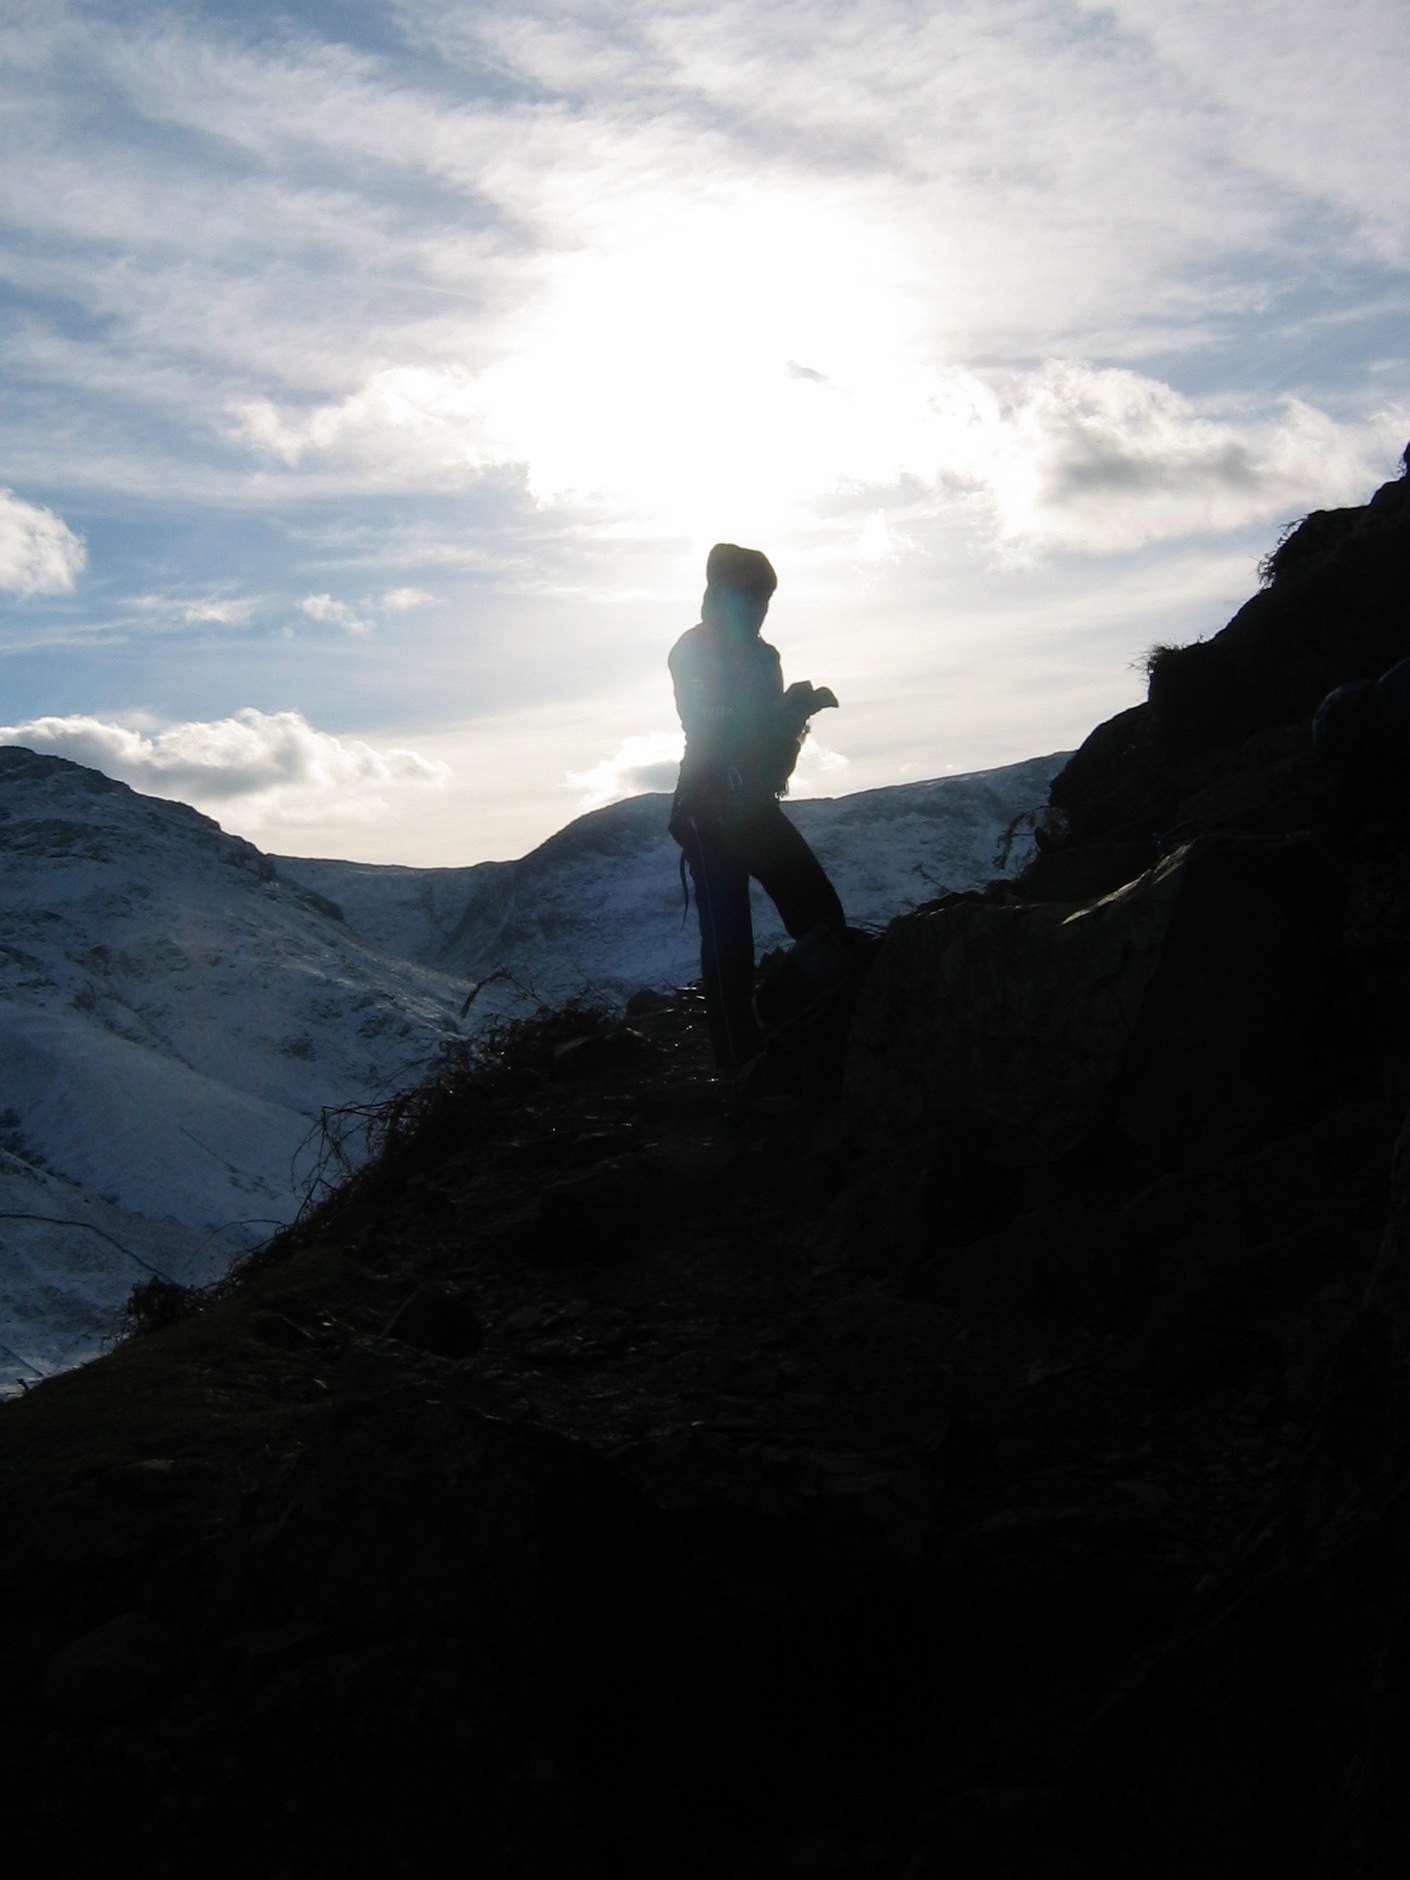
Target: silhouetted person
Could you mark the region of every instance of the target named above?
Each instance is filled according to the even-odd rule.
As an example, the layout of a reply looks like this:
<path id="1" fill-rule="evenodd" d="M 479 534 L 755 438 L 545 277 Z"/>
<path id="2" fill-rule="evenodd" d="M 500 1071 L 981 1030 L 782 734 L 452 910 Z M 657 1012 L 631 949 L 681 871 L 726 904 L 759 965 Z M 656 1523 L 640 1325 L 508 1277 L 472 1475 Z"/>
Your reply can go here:
<path id="1" fill-rule="evenodd" d="M 845 918 L 839 896 L 801 834 L 782 812 L 778 800 L 792 774 L 811 714 L 838 703 L 831 691 L 801 681 L 784 689 L 779 653 L 759 636 L 778 577 L 762 552 L 722 542 L 710 550 L 701 623 L 681 636 L 668 659 L 686 743 L 669 826 L 691 868 L 702 941 L 701 964 L 712 1044 L 720 1066 L 737 1069 L 759 1053 L 764 1042 L 752 1005 L 754 947 L 749 888 L 751 875 L 765 888 L 795 942 L 817 932 L 846 944 Z"/>

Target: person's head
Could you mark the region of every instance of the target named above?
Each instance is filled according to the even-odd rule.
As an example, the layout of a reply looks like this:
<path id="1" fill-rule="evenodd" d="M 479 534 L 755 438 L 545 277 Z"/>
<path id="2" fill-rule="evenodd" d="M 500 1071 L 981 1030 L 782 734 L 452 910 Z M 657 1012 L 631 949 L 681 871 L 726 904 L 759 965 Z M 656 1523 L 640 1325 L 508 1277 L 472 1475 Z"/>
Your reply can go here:
<path id="1" fill-rule="evenodd" d="M 771 597 L 777 586 L 777 576 L 767 557 L 759 551 L 728 543 L 716 543 L 707 557 L 707 585 L 702 605 L 702 618 L 707 624 L 747 636 L 757 634 L 767 613 Z"/>

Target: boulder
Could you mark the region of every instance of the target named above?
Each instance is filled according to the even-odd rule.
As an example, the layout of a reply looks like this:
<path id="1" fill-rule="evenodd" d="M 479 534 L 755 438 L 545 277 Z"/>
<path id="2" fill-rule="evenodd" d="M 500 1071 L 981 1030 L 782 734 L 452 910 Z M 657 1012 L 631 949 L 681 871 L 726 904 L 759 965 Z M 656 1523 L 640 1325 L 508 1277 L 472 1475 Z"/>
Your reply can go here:
<path id="1" fill-rule="evenodd" d="M 1228 1570 L 1207 1582 L 1173 1639 L 1152 1653 L 1093 1723 L 1085 1775 L 1124 1799 L 1104 1825 L 1110 1870 L 1219 1876 L 1235 1880 L 1252 1871 L 1306 1874 L 1314 1880 L 1378 1880 L 1410 1864 L 1410 1734 L 1406 1702 L 1410 1679 L 1410 1137 L 1408 1126 L 1396 1150 L 1391 1215 L 1370 1282 L 1341 1339 L 1287 1483 L 1269 1497 Z"/>
<path id="2" fill-rule="evenodd" d="M 178 1661 L 178 1643 L 167 1627 L 147 1614 L 128 1611 L 74 1640 L 51 1657 L 43 1673 L 42 1694 L 47 1707 L 69 1718 L 93 1721 L 117 1716 L 140 1705 L 168 1678 Z"/>
<path id="3" fill-rule="evenodd" d="M 848 1049 L 845 1090 L 860 1127 L 894 1136 L 961 1120 L 984 1131 L 993 1168 L 1054 1163 L 1101 1136 L 1159 1166 L 1195 1154 L 1216 1140 L 1223 1151 L 1255 1143 L 1323 1106 L 1354 1037 L 1339 930 L 1341 885 L 1310 840 L 1219 836 L 1186 843 L 1119 890 L 1083 907 L 967 900 L 895 924 L 859 1001 Z"/>
<path id="4" fill-rule="evenodd" d="M 1249 600 L 1219 634 L 1187 646 L 1157 648 L 1149 664 L 1149 701 L 1155 750 L 1175 762 L 1266 727 L 1309 721 L 1320 700 L 1337 685 L 1380 674 L 1410 652 L 1410 616 L 1405 597 L 1404 568 L 1410 541 L 1410 478 L 1385 485 L 1364 509 L 1340 512 L 1314 512 L 1269 561 L 1270 585 Z"/>

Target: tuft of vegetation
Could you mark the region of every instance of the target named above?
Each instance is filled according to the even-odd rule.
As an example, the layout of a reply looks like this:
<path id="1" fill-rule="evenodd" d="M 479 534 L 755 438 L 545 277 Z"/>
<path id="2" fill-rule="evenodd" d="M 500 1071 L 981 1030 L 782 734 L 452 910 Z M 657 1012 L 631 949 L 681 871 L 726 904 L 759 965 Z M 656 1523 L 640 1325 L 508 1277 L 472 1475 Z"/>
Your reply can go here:
<path id="1" fill-rule="evenodd" d="M 1157 642 L 1151 646 L 1136 664 L 1147 682 L 1148 694 L 1152 686 L 1158 685 L 1162 674 L 1168 670 L 1172 662 L 1186 649 L 1182 646 L 1165 642 Z M 1194 644 L 1204 644 L 1203 640 L 1197 640 Z"/>
<path id="2" fill-rule="evenodd" d="M 1265 589 L 1272 586 L 1281 570 L 1280 555 L 1285 546 L 1309 518 L 1302 516 L 1285 523 L 1280 530 L 1273 547 L 1257 562 L 1257 574 L 1260 587 Z"/>
<path id="3" fill-rule="evenodd" d="M 501 1129 L 519 1106 L 542 1090 L 553 1075 L 555 1049 L 574 1039 L 622 1034 L 627 1028 L 602 1000 L 580 997 L 556 1008 L 541 1006 L 530 1015 L 500 1020 L 477 1037 L 444 1042 L 416 1078 L 379 1099 L 325 1108 L 295 1155 L 296 1162 L 311 1149 L 313 1160 L 295 1221 L 237 1260 L 224 1277 L 205 1287 L 185 1287 L 155 1275 L 135 1287 L 122 1309 L 116 1334 L 120 1343 L 177 1325 L 236 1293 L 298 1251 L 337 1234 L 369 1203 Z"/>
<path id="4" fill-rule="evenodd" d="M 1021 840 L 1032 841 L 1046 811 L 1046 806 L 1038 805 L 1019 812 L 1006 824 L 997 841 L 991 864 L 997 876 L 1006 874 L 1014 858 L 1015 849 Z"/>
<path id="5" fill-rule="evenodd" d="M 160 1326 L 160 1336 L 127 1336 L 104 1357 L 48 1379 L 0 1409 L 0 1479 L 22 1477 L 36 1486 L 132 1466 L 148 1458 L 191 1459 L 233 1468 L 256 1467 L 303 1435 L 330 1402 L 326 1391 L 301 1379 L 309 1354 L 318 1352 L 329 1299 L 356 1304 L 364 1284 L 338 1247 L 312 1246 L 290 1254 L 274 1271 L 188 1293 L 184 1312 Z M 327 1339 L 327 1362 L 336 1356 L 337 1341 Z M 140 1328 L 150 1334 L 159 1328 L 154 1320 Z"/>
<path id="6" fill-rule="evenodd" d="M 582 996 L 556 1008 L 542 1005 L 530 1015 L 501 1019 L 474 1038 L 445 1041 L 417 1079 L 376 1100 L 325 1108 L 298 1153 L 312 1152 L 312 1166 L 295 1222 L 241 1262 L 230 1278 L 283 1257 L 287 1251 L 331 1231 L 370 1200 L 470 1148 L 500 1128 L 515 1108 L 541 1091 L 553 1076 L 555 1049 L 574 1039 L 623 1033 L 623 1021 L 598 998 Z"/>
<path id="7" fill-rule="evenodd" d="M 170 1327 L 188 1318 L 198 1311 L 206 1296 L 206 1290 L 188 1287 L 155 1274 L 133 1288 L 121 1311 L 118 1335 L 123 1340 Z"/>

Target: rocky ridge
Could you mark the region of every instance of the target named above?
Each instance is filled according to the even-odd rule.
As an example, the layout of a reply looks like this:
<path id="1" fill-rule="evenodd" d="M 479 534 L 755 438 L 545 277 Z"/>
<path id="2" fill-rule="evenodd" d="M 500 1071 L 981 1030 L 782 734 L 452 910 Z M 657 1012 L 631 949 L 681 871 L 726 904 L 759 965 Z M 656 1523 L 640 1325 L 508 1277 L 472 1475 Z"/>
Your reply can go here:
<path id="1" fill-rule="evenodd" d="M 626 1021 L 572 1007 L 450 1051 L 433 1081 L 373 1119 L 375 1157 L 208 1302 L 149 1288 L 146 1329 L 107 1359 L 0 1410 L 6 1769 L 15 1857 L 67 1871 L 122 1847 L 149 1872 L 439 1873 L 447 1850 L 483 1873 L 911 1880 L 1400 1874 L 1410 1853 L 1405 1700 L 1410 1429 L 1410 843 L 1400 760 L 1348 777 L 1318 763 L 1307 727 L 1321 692 L 1410 655 L 1410 483 L 1399 481 L 1361 510 L 1310 517 L 1270 561 L 1268 586 L 1209 644 L 1156 655 L 1149 703 L 1097 730 L 1054 783 L 1041 854 L 1018 883 L 941 899 L 892 927 L 850 1012 L 828 1011 L 793 1043 L 793 1085 L 742 1100 L 710 1076 L 694 994 L 640 1002 Z"/>

